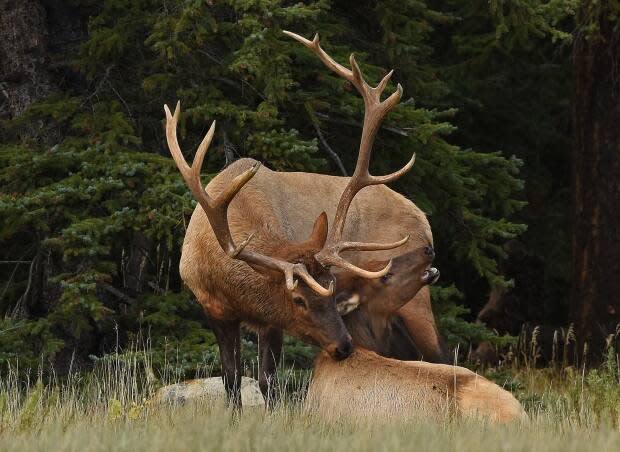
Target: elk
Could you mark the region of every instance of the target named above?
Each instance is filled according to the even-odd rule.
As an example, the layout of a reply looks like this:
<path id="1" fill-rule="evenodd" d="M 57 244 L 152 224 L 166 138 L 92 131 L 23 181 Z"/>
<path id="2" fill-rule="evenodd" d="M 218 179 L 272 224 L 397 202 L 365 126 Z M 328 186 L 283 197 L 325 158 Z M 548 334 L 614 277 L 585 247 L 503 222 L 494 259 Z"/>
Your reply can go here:
<path id="1" fill-rule="evenodd" d="M 306 406 L 325 419 L 336 420 L 346 417 L 371 420 L 410 417 L 421 413 L 439 415 L 449 409 L 454 409 L 463 414 L 478 414 L 500 422 L 527 416 L 519 403 L 508 391 L 462 367 L 414 361 L 402 361 L 379 355 L 389 354 L 391 323 L 395 315 L 415 297 L 418 292 L 438 279 L 439 271 L 431 266 L 435 255 L 428 223 L 418 219 L 417 227 L 425 231 L 426 246 L 418 246 L 387 261 L 378 258 L 360 265 L 373 273 L 386 268 L 391 268 L 379 278 L 360 280 L 362 275 L 346 271 L 337 275 L 336 298 L 339 312 L 343 315 L 355 349 L 347 360 L 336 362 L 324 352 L 320 353 L 315 361 L 314 374 L 307 393 Z M 327 67 L 349 81 L 363 97 L 366 109 L 363 136 L 376 101 L 374 90 L 384 85 L 383 79 L 377 88 L 370 88 L 363 78 L 352 54 L 350 59 L 352 71 L 334 62 L 320 46 L 318 35 L 311 41 L 293 33 L 285 32 L 316 54 Z M 356 194 L 349 187 L 363 186 L 364 174 L 356 168 L 343 193 L 351 198 Z M 385 192 L 384 205 L 390 203 L 392 197 Z M 363 137 L 358 165 L 362 157 Z M 375 135 L 379 125 L 372 125 Z M 404 311 L 406 320 L 411 311 Z"/>
<path id="2" fill-rule="evenodd" d="M 428 256 L 433 243 L 429 225 L 423 213 L 413 203 L 384 186 L 408 172 L 414 164 L 415 156 L 400 170 L 386 176 L 372 176 L 368 170 L 373 144 L 381 122 L 402 97 L 402 86 L 382 101 L 381 96 L 392 74 L 388 73 L 374 89 L 366 83 L 352 55 L 352 70 L 345 69 L 321 50 L 320 57 L 333 71 L 343 76 L 361 92 L 365 103 L 365 113 L 357 163 L 353 177 L 346 178 L 306 173 L 287 173 L 271 171 L 252 159 L 240 159 L 222 171 L 204 189 L 200 180 L 200 171 L 204 157 L 214 135 L 214 123 L 199 146 L 192 167 L 187 164 L 178 143 L 176 131 L 180 110 L 179 103 L 173 115 L 165 105 L 167 143 L 174 160 L 191 192 L 198 202 L 188 226 L 182 249 L 180 275 L 204 309 L 219 344 L 224 384 L 230 401 L 240 408 L 240 325 L 244 325 L 258 332 L 260 352 L 259 384 L 267 399 L 271 399 L 270 384 L 280 357 L 283 331 L 320 346 L 334 359 L 344 359 L 352 353 L 351 338 L 338 314 L 333 294 L 335 269 L 370 280 L 383 277 L 390 272 L 390 253 L 397 248 Z M 370 270 L 358 266 L 362 252 L 372 252 L 387 263 L 382 269 Z M 310 45 L 320 48 L 317 35 Z M 334 219 L 329 229 L 328 216 Z"/>
<path id="3" fill-rule="evenodd" d="M 429 318 L 424 316 L 426 309 L 416 312 L 415 300 L 430 298 L 427 286 L 436 282 L 439 277 L 439 271 L 430 266 L 434 258 L 433 248 L 427 248 L 420 252 L 410 252 L 394 258 L 389 272 L 381 278 L 370 281 L 363 281 L 355 275 L 349 274 L 338 275 L 336 290 L 337 309 L 343 317 L 345 325 L 353 340 L 354 345 L 373 351 L 383 356 L 397 358 L 422 359 L 433 362 L 447 362 L 445 347 L 436 331 L 431 310 Z M 372 261 L 364 264 L 364 268 L 372 269 L 386 264 L 380 261 Z M 423 354 L 426 350 L 433 352 L 429 358 Z M 432 347 L 423 342 L 433 341 Z"/>
<path id="4" fill-rule="evenodd" d="M 351 335 L 355 349 L 346 362 L 336 362 L 322 352 L 317 356 L 306 400 L 306 408 L 328 421 L 348 418 L 358 421 L 371 421 L 420 417 L 441 417 L 450 413 L 479 416 L 494 422 L 505 422 L 517 419 L 526 420 L 527 416 L 520 404 L 508 391 L 465 368 L 441 364 L 393 359 L 388 356 L 394 356 L 393 320 L 418 291 L 427 291 L 426 285 L 434 283 L 440 274 L 429 265 L 434 256 L 430 249 L 424 256 L 414 252 L 393 258 L 390 271 L 380 279 L 362 282 L 354 274 L 337 278 L 337 306 Z M 385 261 L 366 262 L 364 268 L 384 267 Z M 404 324 L 406 334 L 411 324 Z"/>
<path id="5" fill-rule="evenodd" d="M 358 342 L 363 342 L 365 347 L 385 356 L 402 360 L 422 360 L 433 363 L 450 363 L 447 348 L 437 328 L 431 304 L 430 291 L 424 286 L 420 291 L 395 313 L 388 315 L 382 314 L 372 323 L 375 327 L 372 332 L 363 330 L 368 328 L 367 320 L 374 317 L 373 312 L 356 313 L 345 318 L 344 322 L 347 329 L 362 329 L 356 334 Z M 361 306 L 360 312 L 366 309 L 374 310 L 375 306 L 366 306 L 360 302 L 361 298 L 358 293 L 364 292 L 363 298 L 367 300 L 369 291 L 365 291 L 366 283 L 356 284 L 356 280 L 340 285 L 337 294 L 337 309 L 344 316 Z M 373 303 L 377 305 L 390 302 L 386 295 L 375 291 Z M 394 271 L 390 271 L 389 278 L 393 277 L 398 278 L 403 277 Z M 369 333 L 374 336 L 368 338 Z"/>
<path id="6" fill-rule="evenodd" d="M 392 359 L 394 342 L 392 336 L 392 320 L 418 291 L 427 291 L 425 286 L 436 281 L 440 273 L 430 266 L 434 254 L 427 250 L 426 258 L 414 252 L 395 257 L 392 261 L 390 272 L 376 280 L 361 282 L 354 274 L 337 278 L 337 306 L 351 335 L 355 349 L 351 356 L 343 363 L 335 362 L 322 352 L 317 356 L 306 400 L 306 408 L 325 419 L 334 420 L 345 418 L 371 421 L 420 417 L 438 417 L 451 413 L 480 416 L 496 423 L 528 418 L 520 404 L 508 391 L 463 367 L 423 362 Z M 366 262 L 364 268 L 384 267 L 385 261 Z"/>
<path id="7" fill-rule="evenodd" d="M 429 417 L 439 419 L 450 414 L 481 417 L 492 422 L 504 422 L 527 419 L 527 415 L 520 404 L 511 393 L 481 376 L 463 367 L 417 361 L 403 361 L 381 356 L 364 348 L 357 347 L 346 361 L 336 362 L 321 351 L 316 360 L 313 374 L 304 406 L 311 412 L 328 421 L 345 419 L 376 422 L 398 419 L 405 420 L 420 417 Z"/>

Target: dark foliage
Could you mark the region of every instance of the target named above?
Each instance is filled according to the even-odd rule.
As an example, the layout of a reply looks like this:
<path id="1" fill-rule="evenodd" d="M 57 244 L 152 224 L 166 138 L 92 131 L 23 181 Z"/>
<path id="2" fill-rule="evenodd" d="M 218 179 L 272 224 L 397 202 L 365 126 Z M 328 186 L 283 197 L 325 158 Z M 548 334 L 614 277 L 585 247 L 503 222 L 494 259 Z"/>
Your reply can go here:
<path id="1" fill-rule="evenodd" d="M 567 277 L 566 204 L 568 56 L 564 42 L 569 40 L 572 1 L 387 1 L 291 2 L 279 0 L 235 1 L 71 0 L 70 15 L 83 27 L 77 44 L 49 48 L 55 62 L 51 76 L 53 93 L 31 104 L 26 111 L 8 115 L 0 131 L 0 291 L 0 365 L 18 357 L 24 367 L 37 365 L 41 357 L 65 368 L 73 355 L 87 363 L 89 355 L 100 356 L 142 333 L 150 335 L 155 365 L 163 365 L 173 353 L 179 375 L 191 375 L 197 364 L 215 361 L 214 339 L 179 278 L 177 267 L 186 222 L 194 204 L 168 154 L 164 143 L 162 106 L 182 98 L 184 110 L 179 129 L 186 149 L 194 149 L 212 119 L 218 119 L 218 135 L 204 165 L 210 175 L 216 173 L 232 158 L 251 155 L 274 169 L 340 173 L 325 147 L 325 142 L 339 155 L 348 171 L 353 167 L 360 132 L 362 101 L 345 82 L 327 72 L 309 53 L 280 33 L 286 28 L 308 36 L 320 30 L 324 46 L 342 63 L 353 49 L 368 76 L 376 81 L 392 67 L 406 92 L 402 104 L 390 115 L 375 146 L 374 170 L 384 173 L 401 165 L 415 149 L 418 159 L 413 172 L 395 187 L 429 214 L 446 288 L 435 291 L 439 321 L 451 342 L 488 339 L 490 333 L 461 319 L 471 308 L 478 310 L 491 287 L 511 285 L 504 244 L 520 235 L 527 253 L 545 258 L 540 283 L 556 286 L 554 304 L 563 296 Z M 308 365 L 309 347 L 290 342 L 288 357 L 299 365 Z M 57 2 L 45 2 L 49 29 L 63 27 Z M 324 142 L 316 140 L 320 129 Z"/>

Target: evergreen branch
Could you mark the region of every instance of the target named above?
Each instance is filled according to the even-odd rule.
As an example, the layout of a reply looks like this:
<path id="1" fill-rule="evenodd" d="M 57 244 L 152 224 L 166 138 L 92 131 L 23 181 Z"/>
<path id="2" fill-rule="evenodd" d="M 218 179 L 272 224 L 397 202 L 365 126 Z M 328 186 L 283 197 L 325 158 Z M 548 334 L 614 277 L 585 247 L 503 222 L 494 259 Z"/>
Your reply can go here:
<path id="1" fill-rule="evenodd" d="M 111 285 L 107 283 L 99 283 L 100 287 L 118 298 L 123 301 L 130 306 L 135 304 L 136 300 L 117 289 Z"/>
<path id="2" fill-rule="evenodd" d="M 108 84 L 111 89 L 116 95 L 122 103 L 127 111 L 130 120 L 134 123 L 135 123 L 135 121 L 128 104 L 125 100 L 112 84 L 108 79 Z"/>
<path id="3" fill-rule="evenodd" d="M 266 95 L 256 88 L 251 84 L 242 78 L 238 78 L 238 81 L 245 85 L 257 94 L 262 100 L 266 101 L 267 99 Z M 197 49 L 198 53 L 203 54 L 212 61 L 221 66 L 223 66 L 223 62 L 219 59 L 202 49 Z M 230 84 L 231 80 L 220 77 L 216 79 Z M 233 82 L 234 86 L 237 84 Z"/>
<path id="4" fill-rule="evenodd" d="M 222 77 L 213 77 L 210 79 L 224 83 L 237 89 L 240 89 L 238 83 L 234 80 L 228 78 Z M 266 96 L 256 88 L 248 82 L 240 78 L 236 80 L 240 82 L 249 88 L 259 96 L 263 101 L 268 100 Z"/>
<path id="5" fill-rule="evenodd" d="M 86 96 L 81 105 L 82 107 L 94 97 L 97 96 L 103 85 L 107 83 L 109 78 L 110 72 L 114 65 L 111 65 L 106 68 L 104 75 L 101 80 L 97 85 L 92 93 L 87 96 Z"/>

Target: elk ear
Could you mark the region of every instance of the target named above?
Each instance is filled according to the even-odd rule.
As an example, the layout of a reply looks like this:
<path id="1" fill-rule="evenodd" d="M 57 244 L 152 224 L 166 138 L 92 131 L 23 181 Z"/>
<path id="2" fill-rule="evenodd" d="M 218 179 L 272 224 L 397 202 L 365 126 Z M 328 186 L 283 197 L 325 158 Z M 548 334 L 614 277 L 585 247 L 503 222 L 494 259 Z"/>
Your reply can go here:
<path id="1" fill-rule="evenodd" d="M 360 295 L 357 293 L 344 292 L 336 295 L 336 307 L 339 315 L 343 316 L 348 314 L 359 307 L 360 301 Z"/>
<path id="2" fill-rule="evenodd" d="M 326 241 L 328 232 L 328 220 L 326 212 L 322 212 L 315 221 L 312 232 L 308 239 L 307 243 L 320 249 L 323 247 Z"/>

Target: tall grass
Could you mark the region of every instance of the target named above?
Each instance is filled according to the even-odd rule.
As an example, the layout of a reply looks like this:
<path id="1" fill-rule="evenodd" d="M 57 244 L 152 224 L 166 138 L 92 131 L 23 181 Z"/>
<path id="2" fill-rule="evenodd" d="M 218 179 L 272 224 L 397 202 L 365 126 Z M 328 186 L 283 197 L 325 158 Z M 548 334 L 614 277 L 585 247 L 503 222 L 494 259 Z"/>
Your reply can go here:
<path id="1" fill-rule="evenodd" d="M 199 402 L 178 406 L 157 405 L 150 402 L 151 395 L 162 384 L 174 382 L 173 373 L 156 375 L 151 371 L 147 352 L 134 349 L 122 354 L 114 354 L 98 361 L 93 372 L 82 375 L 75 373 L 61 380 L 50 374 L 44 380 L 41 371 L 23 379 L 18 368 L 12 368 L 0 378 L 0 450 L 147 450 L 151 451 L 208 450 L 422 450 L 496 451 L 501 450 L 595 450 L 602 452 L 619 450 L 620 445 L 620 387 L 618 359 L 612 349 L 604 365 L 596 370 L 520 367 L 508 366 L 487 371 L 487 375 L 514 393 L 523 403 L 531 418 L 531 423 L 505 426 L 493 426 L 474 420 L 450 419 L 440 423 L 424 420 L 394 421 L 365 425 L 343 422 L 328 424 L 301 409 L 306 379 L 295 371 L 284 371 L 283 400 L 273 411 L 253 408 L 236 415 L 221 402 Z"/>

